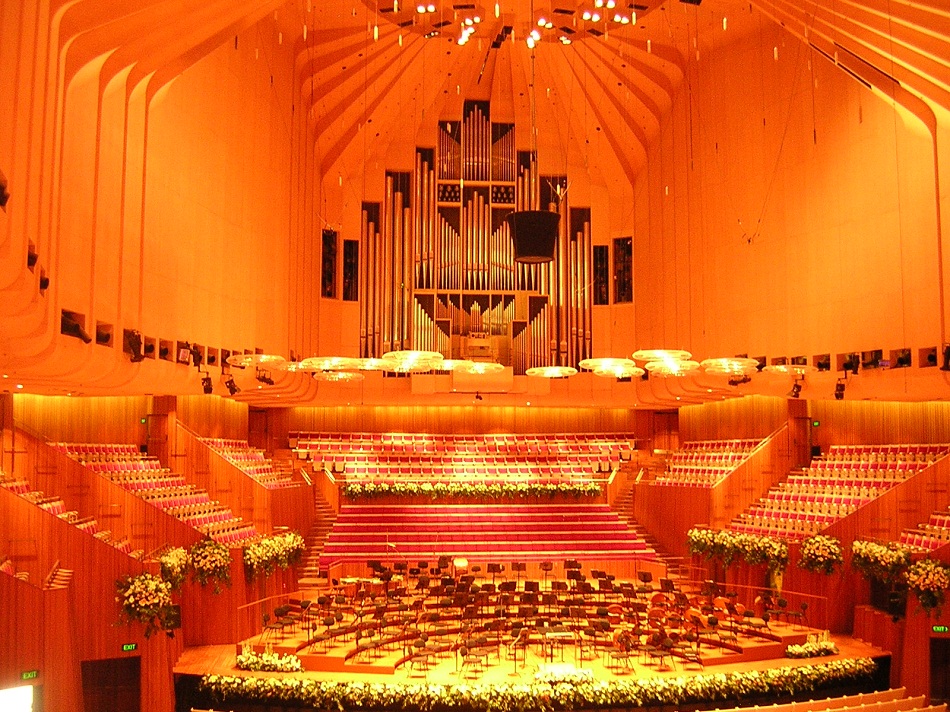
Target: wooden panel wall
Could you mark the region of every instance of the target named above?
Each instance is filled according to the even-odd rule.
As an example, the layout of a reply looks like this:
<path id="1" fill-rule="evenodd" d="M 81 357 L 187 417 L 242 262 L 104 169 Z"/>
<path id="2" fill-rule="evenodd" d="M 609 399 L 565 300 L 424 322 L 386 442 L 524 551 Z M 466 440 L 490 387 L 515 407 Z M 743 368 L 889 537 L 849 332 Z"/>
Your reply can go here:
<path id="1" fill-rule="evenodd" d="M 25 446 L 27 461 L 33 465 L 29 472 L 17 471 L 30 481 L 34 489 L 61 496 L 69 509 L 76 510 L 83 516 L 95 516 L 101 527 L 111 530 L 116 537 L 129 536 L 134 547 L 148 553 L 164 545 L 188 547 L 204 537 L 195 528 L 167 514 L 157 507 L 147 502 L 31 436 L 21 432 L 17 440 Z"/>
<path id="2" fill-rule="evenodd" d="M 0 488 L 0 549 L 9 554 L 19 568 L 44 572 L 35 577 L 39 582 L 57 559 L 66 568 L 74 571 L 65 605 L 61 605 L 56 592 L 49 592 L 37 609 L 25 614 L 23 609 L 4 604 L 0 609 L 0 631 L 13 627 L 10 618 L 33 614 L 41 619 L 47 683 L 44 687 L 48 709 L 81 709 L 79 661 L 120 657 L 124 643 L 136 643 L 143 660 L 143 688 L 148 687 L 148 697 L 143 689 L 142 710 L 170 712 L 173 689 L 169 665 L 176 656 L 176 642 L 160 634 L 146 641 L 141 625 L 117 626 L 119 607 L 115 600 L 115 581 L 124 575 L 136 575 L 146 570 L 146 566 L 5 489 Z"/>
<path id="3" fill-rule="evenodd" d="M 770 488 L 786 476 L 795 462 L 794 448 L 792 442 L 792 428 L 788 425 L 784 425 L 731 474 L 715 486 L 710 493 L 710 525 L 716 528 L 723 528 L 738 514 L 762 496 Z"/>
<path id="4" fill-rule="evenodd" d="M 288 526 L 303 534 L 307 533 L 313 520 L 313 496 L 309 485 L 302 482 L 295 487 L 272 490 L 266 488 L 205 445 L 182 425 L 178 423 L 171 463 L 172 469 L 183 473 L 189 481 L 207 489 L 212 499 L 218 500 L 230 507 L 235 514 L 253 522 L 262 534 L 270 534 L 275 526 Z"/>
<path id="5" fill-rule="evenodd" d="M 821 424 L 812 430 L 812 441 L 824 451 L 832 444 L 946 443 L 950 443 L 950 402 L 900 402 L 850 401 L 846 399 L 841 401 L 827 400 L 809 402 L 809 415 Z"/>
<path id="6" fill-rule="evenodd" d="M 177 416 L 179 420 L 200 436 L 248 440 L 248 406 L 244 403 L 216 396 L 198 395 L 196 396 L 178 396 L 177 401 Z"/>
<path id="7" fill-rule="evenodd" d="M 48 441 L 108 443 L 146 444 L 146 427 L 141 421 L 149 413 L 151 399 L 145 396 L 95 397 L 80 397 L 21 395 L 13 396 L 15 421 L 31 433 Z"/>
<path id="8" fill-rule="evenodd" d="M 778 429 L 789 419 L 789 401 L 783 398 L 760 396 L 750 396 L 713 403 L 682 407 L 679 412 L 679 433 L 682 441 L 749 438 L 763 439 Z"/>
<path id="9" fill-rule="evenodd" d="M 638 437 L 651 437 L 652 413 L 624 408 L 573 408 L 446 406 L 394 406 L 385 407 L 365 406 L 335 406 L 304 408 L 274 409 L 268 411 L 269 424 L 267 449 L 286 448 L 288 431 L 339 432 L 419 432 L 457 434 L 509 433 L 588 433 L 605 432 L 636 433 Z"/>
<path id="10" fill-rule="evenodd" d="M 19 673 L 31 670 L 42 670 L 44 666 L 45 619 L 43 615 L 44 605 L 44 593 L 37 585 L 17 579 L 7 574 L 0 574 L 0 600 L 3 604 L 0 614 L 0 689 L 23 684 L 44 684 L 45 680 L 38 677 L 33 683 L 22 683 Z"/>
<path id="11" fill-rule="evenodd" d="M 677 556 L 686 556 L 686 547 L 685 534 L 688 529 L 698 524 L 707 524 L 711 521 L 710 498 L 710 490 L 694 487 L 675 485 L 658 485 L 651 482 L 645 482 L 633 486 L 633 510 L 636 520 L 648 530 L 668 552 Z"/>

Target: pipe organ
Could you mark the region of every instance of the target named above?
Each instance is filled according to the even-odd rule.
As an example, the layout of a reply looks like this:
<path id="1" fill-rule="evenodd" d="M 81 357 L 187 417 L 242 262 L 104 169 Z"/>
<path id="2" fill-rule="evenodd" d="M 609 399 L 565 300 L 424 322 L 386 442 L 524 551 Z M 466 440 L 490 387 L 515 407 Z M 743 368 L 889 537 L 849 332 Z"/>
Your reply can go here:
<path id="1" fill-rule="evenodd" d="M 514 123 L 492 123 L 488 101 L 465 101 L 461 121 L 439 121 L 436 148 L 417 148 L 412 172 L 387 171 L 383 202 L 364 202 L 362 207 L 360 280 L 360 346 L 362 357 L 378 356 L 389 350 L 414 349 L 439 351 L 447 358 L 494 360 L 513 367 L 517 375 L 534 366 L 573 365 L 591 355 L 592 259 L 591 208 L 568 205 L 567 176 L 539 176 L 535 154 L 516 149 Z M 548 264 L 521 264 L 514 262 L 514 249 L 505 217 L 514 210 L 549 209 L 561 215 L 556 258 Z"/>

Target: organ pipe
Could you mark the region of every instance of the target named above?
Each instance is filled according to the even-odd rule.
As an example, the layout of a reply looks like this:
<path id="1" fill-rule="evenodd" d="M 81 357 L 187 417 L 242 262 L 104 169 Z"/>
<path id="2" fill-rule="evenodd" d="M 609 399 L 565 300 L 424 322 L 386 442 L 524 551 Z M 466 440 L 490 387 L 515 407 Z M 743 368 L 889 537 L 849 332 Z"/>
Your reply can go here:
<path id="1" fill-rule="evenodd" d="M 544 265 L 515 264 L 509 225 L 501 218 L 512 210 L 537 209 L 542 203 L 541 185 L 552 179 L 540 177 L 536 155 L 517 151 L 515 125 L 491 123 L 488 103 L 467 101 L 460 121 L 439 121 L 435 148 L 418 148 L 410 174 L 386 171 L 383 200 L 378 205 L 366 203 L 362 212 L 360 264 L 360 351 L 363 356 L 375 356 L 394 348 L 420 348 L 440 351 L 446 357 L 464 358 L 463 345 L 472 330 L 483 331 L 506 340 L 497 346 L 518 374 L 534 365 L 573 364 L 591 354 L 592 296 L 590 288 L 592 240 L 589 218 L 573 225 L 566 197 L 553 207 L 561 214 L 556 260 Z M 563 186 L 567 176 L 553 179 Z"/>

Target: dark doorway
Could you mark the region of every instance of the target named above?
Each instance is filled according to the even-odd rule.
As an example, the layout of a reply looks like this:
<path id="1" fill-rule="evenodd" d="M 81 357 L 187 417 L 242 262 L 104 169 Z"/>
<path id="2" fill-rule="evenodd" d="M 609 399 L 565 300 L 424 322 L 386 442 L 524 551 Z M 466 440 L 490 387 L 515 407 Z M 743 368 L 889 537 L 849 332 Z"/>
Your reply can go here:
<path id="1" fill-rule="evenodd" d="M 938 705 L 950 701 L 950 638 L 931 638 L 930 645 L 930 691 L 931 705 Z"/>
<path id="2" fill-rule="evenodd" d="M 139 657 L 122 658 L 87 661 L 81 663 L 82 682 L 85 712 L 140 712 L 140 692 L 141 666 Z"/>

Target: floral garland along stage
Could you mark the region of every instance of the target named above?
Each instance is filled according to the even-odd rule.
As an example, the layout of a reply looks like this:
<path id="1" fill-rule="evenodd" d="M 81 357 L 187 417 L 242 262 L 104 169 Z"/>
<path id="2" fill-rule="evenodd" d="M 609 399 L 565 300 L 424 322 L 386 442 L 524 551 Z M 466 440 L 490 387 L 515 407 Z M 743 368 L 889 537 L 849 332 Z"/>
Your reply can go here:
<path id="1" fill-rule="evenodd" d="M 145 638 L 160 630 L 167 631 L 170 636 L 175 619 L 176 612 L 172 602 L 172 584 L 148 573 L 144 573 L 134 577 L 126 576 L 116 581 L 117 601 L 121 607 L 121 623 L 136 621 L 145 624 Z"/>
<path id="2" fill-rule="evenodd" d="M 805 539 L 802 543 L 798 566 L 804 570 L 814 573 L 823 573 L 830 576 L 844 562 L 843 551 L 840 540 L 834 537 L 818 534 Z"/>
<path id="3" fill-rule="evenodd" d="M 240 670 L 274 672 L 299 672 L 303 670 L 302 663 L 299 657 L 293 654 L 279 654 L 269 650 L 259 654 L 246 645 L 236 659 L 236 667 Z"/>
<path id="4" fill-rule="evenodd" d="M 483 683 L 452 685 L 421 683 L 406 684 L 325 682 L 299 678 L 267 678 L 208 675 L 200 679 L 199 690 L 208 694 L 218 703 L 245 701 L 284 702 L 326 710 L 344 709 L 401 710 L 408 712 L 426 712 L 451 709 L 478 712 L 524 712 L 602 708 L 623 708 L 644 707 L 781 695 L 796 695 L 836 686 L 871 680 L 877 669 L 876 663 L 868 657 L 756 671 L 697 675 L 689 677 L 566 681 L 537 681 L 513 683 Z"/>
<path id="5" fill-rule="evenodd" d="M 727 567 L 740 558 L 750 565 L 767 564 L 770 571 L 783 570 L 787 565 L 789 556 L 787 544 L 782 540 L 769 536 L 723 530 L 692 528 L 687 533 L 687 548 L 691 554 L 697 554 L 709 559 L 719 559 Z"/>
<path id="6" fill-rule="evenodd" d="M 342 490 L 344 496 L 353 499 L 365 499 L 390 496 L 404 497 L 413 496 L 475 498 L 491 498 L 496 499 L 509 498 L 552 497 L 556 495 L 563 495 L 579 497 L 592 497 L 601 495 L 601 486 L 595 482 L 582 482 L 540 483 L 517 482 L 494 483 L 480 482 L 437 482 L 433 483 L 399 482 L 371 482 L 346 484 Z"/>
<path id="7" fill-rule="evenodd" d="M 299 561 L 305 549 L 305 540 L 298 533 L 292 531 L 261 538 L 244 547 L 243 558 L 250 579 L 260 574 L 269 575 L 278 567 L 286 569 L 295 564 Z"/>
<path id="8" fill-rule="evenodd" d="M 950 586 L 950 566 L 929 557 L 918 561 L 910 566 L 906 573 L 906 580 L 909 590 L 914 593 L 925 613 L 929 615 L 931 611 L 936 610 L 938 617 L 944 603 L 946 592 Z"/>

